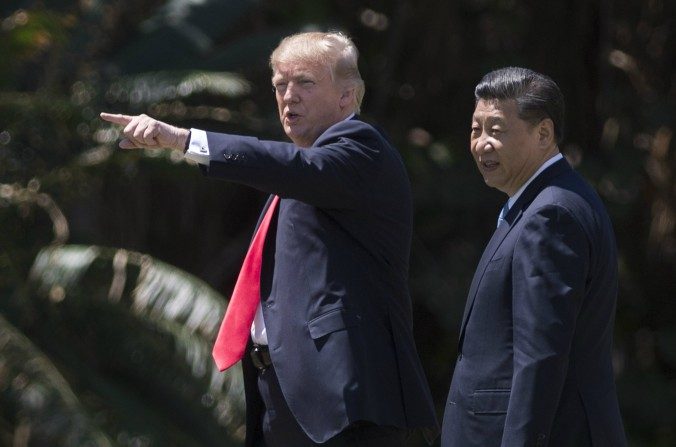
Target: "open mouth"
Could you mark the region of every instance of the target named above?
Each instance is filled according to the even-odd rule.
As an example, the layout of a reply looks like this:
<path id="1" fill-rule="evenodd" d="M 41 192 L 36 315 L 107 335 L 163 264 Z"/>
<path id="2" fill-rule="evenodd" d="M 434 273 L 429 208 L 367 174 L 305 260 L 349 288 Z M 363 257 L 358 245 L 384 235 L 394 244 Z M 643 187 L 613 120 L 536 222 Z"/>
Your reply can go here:
<path id="1" fill-rule="evenodd" d="M 488 160 L 483 160 L 485 161 L 480 161 L 480 165 L 485 169 L 490 170 L 497 168 L 497 166 L 500 164 L 496 161 Z"/>

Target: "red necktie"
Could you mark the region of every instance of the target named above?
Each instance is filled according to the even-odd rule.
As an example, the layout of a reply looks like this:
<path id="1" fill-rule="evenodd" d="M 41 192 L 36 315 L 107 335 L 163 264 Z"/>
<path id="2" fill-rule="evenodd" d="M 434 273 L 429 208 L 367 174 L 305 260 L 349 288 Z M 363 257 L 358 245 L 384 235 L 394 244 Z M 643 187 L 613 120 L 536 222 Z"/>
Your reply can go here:
<path id="1" fill-rule="evenodd" d="M 241 360 L 244 354 L 257 307 L 260 301 L 260 279 L 263 249 L 267 232 L 275 210 L 279 201 L 279 196 L 274 196 L 260 224 L 246 255 L 236 283 L 224 318 L 221 325 L 212 353 L 215 362 L 220 371 L 225 370 Z"/>

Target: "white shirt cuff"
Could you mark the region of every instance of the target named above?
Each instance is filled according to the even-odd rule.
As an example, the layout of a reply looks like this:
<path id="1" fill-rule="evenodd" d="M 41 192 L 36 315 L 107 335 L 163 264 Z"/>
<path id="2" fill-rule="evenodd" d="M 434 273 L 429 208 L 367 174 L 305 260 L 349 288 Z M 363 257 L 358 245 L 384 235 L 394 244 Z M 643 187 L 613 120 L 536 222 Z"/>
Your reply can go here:
<path id="1" fill-rule="evenodd" d="M 202 165 L 208 165 L 210 158 L 207 136 L 206 132 L 202 130 L 191 128 L 191 135 L 188 149 L 185 154 L 185 158 L 186 158 Z"/>

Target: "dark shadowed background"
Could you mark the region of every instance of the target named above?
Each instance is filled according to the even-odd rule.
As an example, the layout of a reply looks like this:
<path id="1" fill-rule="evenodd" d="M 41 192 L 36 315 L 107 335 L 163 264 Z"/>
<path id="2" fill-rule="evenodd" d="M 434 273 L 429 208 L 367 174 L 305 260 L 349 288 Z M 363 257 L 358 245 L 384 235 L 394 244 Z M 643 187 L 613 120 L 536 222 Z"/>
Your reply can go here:
<path id="1" fill-rule="evenodd" d="M 177 156 L 155 151 L 117 151 L 118 132 L 98 119 L 98 112 L 145 113 L 177 125 L 284 139 L 276 115 L 267 58 L 282 36 L 298 31 L 337 29 L 351 34 L 361 52 L 360 68 L 367 87 L 362 117 L 385 128 L 406 161 L 414 191 L 415 223 L 410 277 L 417 343 L 441 417 L 454 362 L 458 328 L 471 276 L 505 196 L 485 186 L 470 157 L 468 143 L 474 86 L 486 71 L 508 65 L 525 66 L 552 76 L 565 93 L 567 120 L 564 154 L 601 194 L 614 222 L 620 254 L 620 279 L 614 359 L 621 408 L 631 446 L 676 446 L 676 157 L 673 140 L 676 93 L 674 3 L 666 0 L 431 0 L 427 1 L 229 0 L 4 0 L 0 5 L 0 446 L 236 446 L 241 444 L 243 417 L 242 384 L 238 373 L 216 374 L 208 352 L 265 196 L 239 185 L 203 179 L 197 168 Z M 412 437 L 410 447 L 424 445 L 420 438 Z"/>

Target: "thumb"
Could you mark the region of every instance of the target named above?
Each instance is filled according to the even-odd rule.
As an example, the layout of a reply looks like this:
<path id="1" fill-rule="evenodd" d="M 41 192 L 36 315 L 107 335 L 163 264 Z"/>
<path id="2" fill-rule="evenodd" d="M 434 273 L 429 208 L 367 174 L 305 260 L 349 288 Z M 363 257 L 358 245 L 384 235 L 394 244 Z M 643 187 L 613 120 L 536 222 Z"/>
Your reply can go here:
<path id="1" fill-rule="evenodd" d="M 132 141 L 126 138 L 124 139 L 122 139 L 119 143 L 119 147 L 123 149 L 134 149 L 138 148 Z"/>

